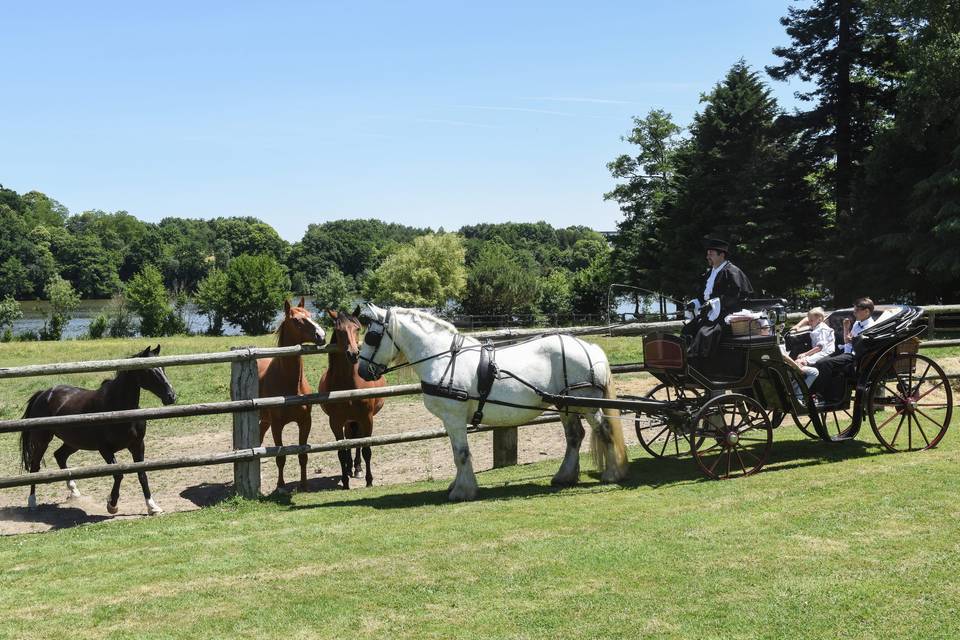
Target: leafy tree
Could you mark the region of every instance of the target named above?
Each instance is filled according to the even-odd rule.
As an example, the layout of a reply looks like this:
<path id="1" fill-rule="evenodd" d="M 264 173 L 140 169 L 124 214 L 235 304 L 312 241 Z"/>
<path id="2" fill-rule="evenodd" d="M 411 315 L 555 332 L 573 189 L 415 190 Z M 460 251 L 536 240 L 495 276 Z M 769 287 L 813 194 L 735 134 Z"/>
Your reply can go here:
<path id="1" fill-rule="evenodd" d="M 217 218 L 209 222 L 215 238 L 212 248 L 222 249 L 224 242 L 229 246 L 231 255 L 251 254 L 268 254 L 281 262 L 285 260 L 289 251 L 289 246 L 272 227 L 255 218 L 250 217 L 240 218 Z"/>
<path id="2" fill-rule="evenodd" d="M 45 294 L 50 303 L 50 316 L 45 322 L 40 334 L 41 340 L 59 340 L 66 325 L 72 317 L 72 312 L 78 308 L 80 303 L 80 297 L 69 282 L 56 274 L 46 285 Z"/>
<path id="3" fill-rule="evenodd" d="M 574 274 L 571 284 L 571 295 L 573 311 L 579 313 L 606 313 L 607 294 L 612 280 L 610 257 L 609 253 L 596 256 L 589 266 Z"/>
<path id="4" fill-rule="evenodd" d="M 431 307 L 440 311 L 462 294 L 466 285 L 465 251 L 462 239 L 455 234 L 439 233 L 415 238 L 413 244 L 403 246 L 384 261 L 374 272 L 366 284 L 365 295 L 382 303 L 418 307 Z"/>
<path id="5" fill-rule="evenodd" d="M 16 298 L 31 294 L 33 290 L 29 277 L 29 274 L 26 268 L 18 257 L 12 256 L 0 263 L 0 295 L 5 297 L 10 296 Z"/>
<path id="6" fill-rule="evenodd" d="M 224 298 L 223 317 L 230 322 L 239 326 L 247 335 L 260 335 L 268 332 L 269 327 L 288 294 L 289 280 L 283 267 L 273 258 L 267 255 L 259 255 L 253 256 L 244 254 L 233 259 L 227 270 L 226 292 Z"/>
<path id="7" fill-rule="evenodd" d="M 123 338 L 133 336 L 136 332 L 133 315 L 131 311 L 125 294 L 121 292 L 116 294 L 112 297 L 105 310 L 105 314 L 107 318 L 107 330 L 111 338 Z"/>
<path id="8" fill-rule="evenodd" d="M 664 242 L 666 201 L 675 193 L 674 178 L 676 151 L 680 143 L 678 137 L 682 130 L 673 122 L 669 113 L 659 109 L 650 111 L 645 118 L 634 117 L 634 129 L 625 140 L 637 146 L 637 156 L 623 155 L 606 165 L 613 177 L 624 181 L 603 197 L 607 200 L 616 200 L 625 216 L 618 226 L 618 235 L 613 239 L 612 277 L 620 282 L 655 290 L 664 290 L 664 280 L 670 277 L 662 269 L 662 257 L 666 249 Z"/>
<path id="9" fill-rule="evenodd" d="M 536 312 L 536 303 L 539 297 L 539 277 L 531 256 L 517 253 L 498 237 L 483 244 L 478 256 L 468 271 L 466 291 L 462 304 L 463 310 L 469 314 L 490 314 L 501 315 L 528 314 Z"/>
<path id="10" fill-rule="evenodd" d="M 28 227 L 32 229 L 39 225 L 54 227 L 63 227 L 69 215 L 68 209 L 62 204 L 42 193 L 37 191 L 31 191 L 21 196 L 24 216 Z"/>
<path id="11" fill-rule="evenodd" d="M 142 336 L 156 336 L 167 335 L 168 331 L 169 319 L 172 313 L 167 291 L 164 285 L 162 276 L 159 270 L 152 265 L 147 265 L 144 269 L 133 277 L 127 286 L 126 296 L 132 309 L 141 317 L 140 332 Z"/>
<path id="12" fill-rule="evenodd" d="M 7 342 L 11 340 L 13 323 L 17 320 L 23 317 L 22 309 L 17 301 L 11 297 L 5 297 L 0 302 L 0 340 Z"/>
<path id="13" fill-rule="evenodd" d="M 311 286 L 314 298 L 313 304 L 319 310 L 332 309 L 336 310 L 345 309 L 351 309 L 354 298 L 352 281 L 336 268 L 329 268 L 323 278 Z"/>
<path id="14" fill-rule="evenodd" d="M 227 273 L 215 268 L 199 283 L 194 298 L 198 312 L 208 317 L 208 335 L 222 335 L 223 331 L 224 313 L 227 288 Z"/>
<path id="15" fill-rule="evenodd" d="M 114 256 L 104 249 L 99 237 L 92 233 L 83 233 L 75 236 L 58 236 L 51 242 L 56 249 L 55 254 L 60 264 L 60 273 L 66 279 L 72 282 L 83 297 L 90 298 L 107 298 L 120 289 L 120 282 Z"/>
<path id="16" fill-rule="evenodd" d="M 561 268 L 553 271 L 547 276 L 541 280 L 539 289 L 540 295 L 538 302 L 538 307 L 542 313 L 549 314 L 566 315 L 572 311 L 572 273 Z"/>

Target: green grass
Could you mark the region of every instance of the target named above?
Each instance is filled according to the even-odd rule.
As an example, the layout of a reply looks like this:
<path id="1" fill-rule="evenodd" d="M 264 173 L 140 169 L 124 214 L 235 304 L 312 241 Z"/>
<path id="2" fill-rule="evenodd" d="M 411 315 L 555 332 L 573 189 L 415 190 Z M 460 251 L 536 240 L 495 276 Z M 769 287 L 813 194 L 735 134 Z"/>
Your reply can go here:
<path id="1" fill-rule="evenodd" d="M 251 503 L 235 501 L 201 511 L 0 539 L 0 638 L 640 638 L 948 638 L 960 636 L 958 561 L 960 533 L 960 447 L 951 433 L 937 450 L 913 454 L 883 454 L 866 427 L 859 441 L 837 444 L 809 441 L 787 425 L 776 432 L 772 461 L 760 475 L 729 482 L 704 481 L 691 461 L 656 461 L 632 449 L 630 475 L 622 486 L 601 485 L 586 471 L 579 488 L 557 491 L 548 486 L 558 460 L 481 473 L 481 500 L 467 504 L 447 504 L 444 481 L 341 492 L 319 492 Z M 2 365 L 90 359 L 133 353 L 143 340 L 0 345 Z M 183 403 L 226 398 L 229 364 L 170 369 Z M 222 350 L 235 345 L 269 345 L 269 338 L 164 338 L 164 354 Z M 2 417 L 18 417 L 30 388 L 51 385 L 50 379 L 0 380 Z M 628 361 L 637 348 L 623 338 L 598 340 L 616 361 Z M 310 379 L 315 384 L 326 358 L 312 357 Z M 87 383 L 104 375 L 63 377 Z M 5 448 L 15 437 L 0 437 Z"/>
<path id="2" fill-rule="evenodd" d="M 338 637 L 363 638 L 634 638 L 647 636 L 685 638 L 945 638 L 960 635 L 958 563 L 960 531 L 958 449 L 950 437 L 942 449 L 918 454 L 882 454 L 876 446 L 855 442 L 838 445 L 799 440 L 781 430 L 768 469 L 757 476 L 730 482 L 702 481 L 691 462 L 658 462 L 633 451 L 629 480 L 622 486 L 602 486 L 586 472 L 579 488 L 557 491 L 547 485 L 556 461 L 481 473 L 481 500 L 467 504 L 446 504 L 444 483 L 424 483 L 356 491 L 298 494 L 284 501 L 232 502 L 203 511 L 0 539 L 0 638 Z"/>

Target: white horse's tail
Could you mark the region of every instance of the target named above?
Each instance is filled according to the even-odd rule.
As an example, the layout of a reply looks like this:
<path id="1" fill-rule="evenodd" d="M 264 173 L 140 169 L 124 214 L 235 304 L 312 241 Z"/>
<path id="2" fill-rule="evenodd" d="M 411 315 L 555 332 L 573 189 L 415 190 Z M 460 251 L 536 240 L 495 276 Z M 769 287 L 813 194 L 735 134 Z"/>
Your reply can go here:
<path id="1" fill-rule="evenodd" d="M 622 421 L 620 411 L 614 408 L 603 408 L 604 418 L 601 422 L 599 428 L 592 429 L 591 438 L 591 447 L 596 467 L 601 471 L 604 480 L 613 481 L 618 481 L 626 477 L 627 467 L 627 459 L 626 448 L 622 428 Z M 611 399 L 616 397 L 609 362 L 604 361 L 600 372 L 603 383 L 604 398 Z"/>

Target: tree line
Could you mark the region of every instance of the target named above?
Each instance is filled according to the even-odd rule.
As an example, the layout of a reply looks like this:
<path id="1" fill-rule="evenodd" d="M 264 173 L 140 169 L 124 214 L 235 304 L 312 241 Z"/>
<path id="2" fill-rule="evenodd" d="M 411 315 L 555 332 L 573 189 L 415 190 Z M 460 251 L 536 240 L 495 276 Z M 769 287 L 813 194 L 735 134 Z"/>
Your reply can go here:
<path id="1" fill-rule="evenodd" d="M 618 184 L 605 197 L 618 203 L 624 213 L 611 257 L 613 278 L 687 299 L 695 291 L 704 266 L 700 242 L 706 233 L 726 237 L 734 248 L 734 261 L 745 270 L 758 291 L 796 302 L 847 306 L 855 296 L 868 295 L 880 300 L 925 303 L 956 301 L 960 295 L 960 73 L 960 3 L 953 0 L 817 0 L 805 8 L 790 7 L 781 21 L 790 42 L 773 50 L 781 62 L 765 68 L 766 76 L 741 59 L 701 99 L 702 107 L 685 130 L 661 109 L 636 118 L 627 139 L 636 149 L 607 165 Z M 800 80 L 806 87 L 795 94 L 801 106 L 787 113 L 771 95 L 770 82 Z"/>
<path id="2" fill-rule="evenodd" d="M 0 186 L 0 277 L 0 335 L 12 337 L 10 327 L 20 312 L 15 300 L 49 299 L 50 315 L 40 333 L 21 338 L 57 339 L 81 298 L 111 299 L 106 312 L 92 322 L 89 336 L 166 335 L 185 332 L 184 309 L 191 300 L 209 320 L 208 333 L 221 334 L 226 321 L 239 326 L 246 334 L 264 333 L 287 295 L 312 294 L 318 307 L 343 308 L 362 297 L 382 303 L 431 308 L 441 312 L 503 315 L 596 313 L 609 282 L 609 248 L 603 236 L 586 227 L 555 228 L 545 222 L 472 225 L 451 233 L 374 220 L 339 220 L 309 225 L 301 241 L 288 244 L 264 221 L 248 217 L 200 219 L 166 218 L 155 224 L 142 221 L 127 212 L 88 211 L 73 215 L 54 199 L 36 190 L 22 195 Z"/>

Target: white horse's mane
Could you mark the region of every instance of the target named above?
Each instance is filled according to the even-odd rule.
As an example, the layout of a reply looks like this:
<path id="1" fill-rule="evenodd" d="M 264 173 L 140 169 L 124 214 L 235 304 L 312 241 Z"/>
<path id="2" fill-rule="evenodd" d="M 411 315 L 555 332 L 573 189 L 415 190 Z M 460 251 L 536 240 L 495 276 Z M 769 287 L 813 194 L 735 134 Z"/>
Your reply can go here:
<path id="1" fill-rule="evenodd" d="M 399 312 L 413 317 L 414 321 L 422 325 L 428 323 L 431 325 L 438 326 L 451 333 L 459 333 L 454 325 L 446 321 L 436 317 L 426 312 L 417 309 L 403 308 L 394 308 L 394 314 Z"/>

